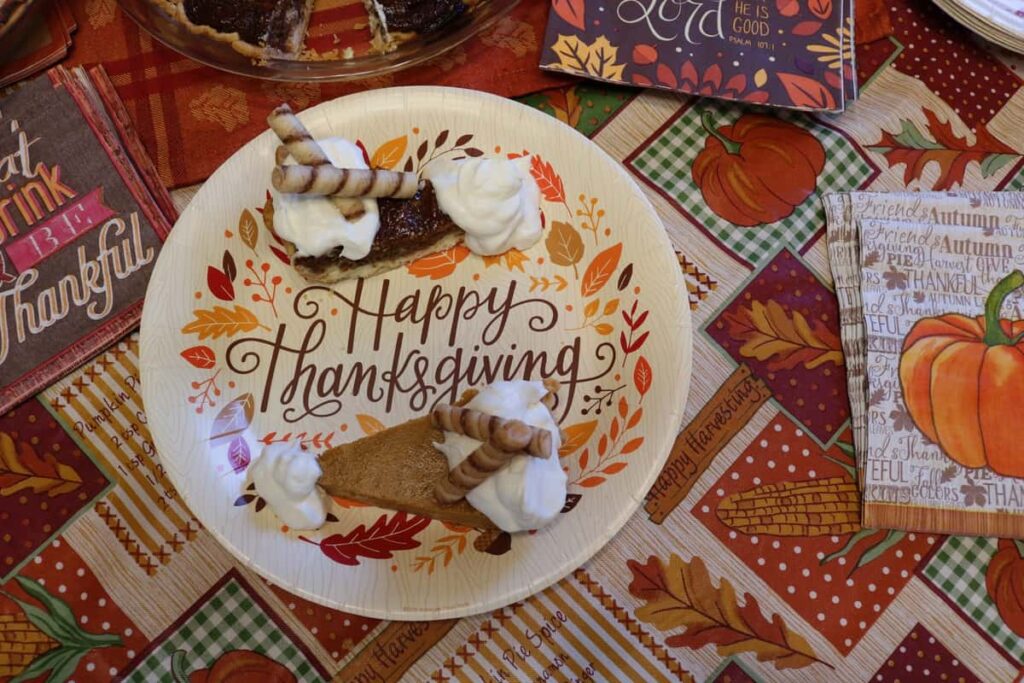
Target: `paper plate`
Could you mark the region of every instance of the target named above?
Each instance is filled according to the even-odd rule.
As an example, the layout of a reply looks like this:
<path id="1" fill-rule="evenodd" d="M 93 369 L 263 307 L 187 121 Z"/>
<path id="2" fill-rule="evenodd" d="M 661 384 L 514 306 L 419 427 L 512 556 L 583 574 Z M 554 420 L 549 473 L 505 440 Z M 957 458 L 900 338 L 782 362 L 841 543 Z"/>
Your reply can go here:
<path id="1" fill-rule="evenodd" d="M 417 87 L 382 90 L 344 97 L 303 112 L 302 118 L 315 137 L 344 136 L 363 144 L 375 166 L 419 171 L 439 158 L 532 154 L 532 171 L 543 191 L 544 239 L 528 251 L 484 260 L 460 246 L 382 276 L 325 287 L 303 281 L 261 220 L 277 141 L 268 131 L 241 149 L 210 178 L 183 213 L 161 253 L 147 293 L 141 332 L 142 395 L 156 446 L 176 489 L 203 524 L 237 557 L 280 586 L 333 608 L 389 620 L 450 618 L 491 610 L 541 590 L 584 563 L 621 528 L 643 499 L 663 464 L 681 424 L 691 367 L 691 325 L 685 287 L 671 245 L 651 205 L 621 167 L 590 141 L 555 119 L 509 100 L 457 89 Z M 397 512 L 335 501 L 330 522 L 317 532 L 288 531 L 249 486 L 245 469 L 267 443 L 288 440 L 321 450 L 407 420 L 494 378 L 555 377 L 564 383 L 556 416 L 569 437 L 560 455 L 570 481 L 567 507 L 555 522 L 537 533 L 497 536 Z"/>

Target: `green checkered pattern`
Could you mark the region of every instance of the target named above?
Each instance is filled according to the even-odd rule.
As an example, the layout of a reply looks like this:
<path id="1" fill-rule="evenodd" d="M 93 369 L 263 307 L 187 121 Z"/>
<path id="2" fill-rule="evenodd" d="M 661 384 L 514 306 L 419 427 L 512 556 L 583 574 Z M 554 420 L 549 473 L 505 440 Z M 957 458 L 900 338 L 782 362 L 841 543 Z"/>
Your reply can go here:
<path id="1" fill-rule="evenodd" d="M 290 669 L 300 681 L 321 682 L 322 678 L 304 655 L 236 580 L 231 579 L 158 647 L 123 680 L 140 683 L 171 680 L 171 657 L 178 649 L 185 652 L 185 673 L 208 668 L 224 653 L 243 648 L 260 653 Z"/>
<path id="2" fill-rule="evenodd" d="M 629 162 L 634 169 L 662 190 L 700 223 L 725 246 L 746 262 L 756 265 L 774 253 L 780 244 L 790 243 L 798 248 L 824 226 L 825 218 L 818 194 L 858 189 L 872 175 L 873 170 L 849 140 L 807 116 L 779 110 L 775 115 L 813 133 L 826 151 L 826 164 L 818 179 L 817 194 L 812 194 L 786 218 L 775 223 L 749 228 L 738 227 L 713 213 L 702 199 L 700 190 L 692 180 L 691 165 L 703 147 L 708 134 L 701 125 L 700 116 L 703 111 L 710 109 L 718 126 L 731 124 L 745 111 L 729 104 L 702 103 L 690 108 L 660 135 L 654 139 Z M 788 169 L 778 168 L 779 174 L 785 174 Z"/>
<path id="3" fill-rule="evenodd" d="M 1019 191 L 1024 190 L 1024 167 L 1018 171 L 1016 176 L 1001 190 L 1005 191 Z"/>
<path id="4" fill-rule="evenodd" d="M 954 602 L 967 618 L 973 621 L 1017 660 L 1024 661 L 1024 641 L 1007 627 L 999 615 L 993 602 L 989 599 L 985 583 L 986 568 L 997 549 L 997 538 L 949 537 L 923 571 L 941 593 Z"/>

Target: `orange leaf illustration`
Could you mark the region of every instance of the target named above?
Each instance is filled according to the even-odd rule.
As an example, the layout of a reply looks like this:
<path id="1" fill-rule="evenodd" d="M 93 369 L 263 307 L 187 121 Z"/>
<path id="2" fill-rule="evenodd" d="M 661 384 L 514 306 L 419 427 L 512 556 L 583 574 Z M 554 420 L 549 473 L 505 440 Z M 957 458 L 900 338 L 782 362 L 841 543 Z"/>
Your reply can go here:
<path id="1" fill-rule="evenodd" d="M 252 249 L 255 249 L 258 239 L 258 234 L 259 230 L 254 217 L 248 209 L 244 209 L 241 214 L 239 221 L 238 230 L 240 237 L 245 244 Z"/>
<path id="2" fill-rule="evenodd" d="M 777 613 L 765 618 L 756 599 L 749 593 L 744 594 L 744 604 L 740 605 L 734 588 L 725 578 L 721 579 L 719 587 L 715 587 L 702 560 L 696 556 L 688 563 L 673 553 L 666 564 L 656 556 L 650 556 L 646 564 L 631 559 L 626 563 L 633 576 L 628 592 L 644 602 L 635 612 L 637 619 L 665 632 L 681 628 L 682 632 L 671 635 L 664 641 L 667 646 L 697 649 L 709 644 L 715 645 L 719 656 L 725 657 L 744 652 L 753 652 L 759 661 L 772 663 L 778 670 L 803 668 L 820 662 L 806 639 L 790 629 Z"/>
<path id="3" fill-rule="evenodd" d="M 609 435 L 613 440 L 617 438 L 619 434 L 620 427 L 620 423 L 618 418 L 613 418 L 609 431 Z"/>
<path id="4" fill-rule="evenodd" d="M 585 5 L 584 0 L 552 0 L 552 9 L 561 18 L 574 27 L 582 31 L 585 30 Z"/>
<path id="5" fill-rule="evenodd" d="M 601 470 L 602 473 L 609 475 L 615 474 L 619 472 L 627 467 L 628 463 L 622 462 L 617 462 L 609 465 Z"/>
<path id="6" fill-rule="evenodd" d="M 370 164 L 371 168 L 390 169 L 395 167 L 405 154 L 408 140 L 407 136 L 403 136 L 390 140 L 384 143 L 376 149 L 371 158 Z"/>
<path id="7" fill-rule="evenodd" d="M 240 332 L 250 332 L 262 326 L 254 314 L 244 306 L 236 305 L 233 310 L 220 306 L 215 306 L 211 309 L 196 309 L 194 313 L 195 319 L 182 328 L 182 334 L 197 334 L 200 341 L 209 338 L 216 339 L 222 336 L 230 337 Z"/>
<path id="8" fill-rule="evenodd" d="M 565 197 L 564 186 L 561 178 L 554 170 L 550 163 L 544 161 L 540 156 L 534 155 L 531 159 L 531 174 L 537 182 L 543 196 L 547 201 L 556 202 L 565 202 Z"/>
<path id="9" fill-rule="evenodd" d="M 210 347 L 203 345 L 198 345 L 182 351 L 180 355 L 189 363 L 195 367 L 201 369 L 209 369 L 215 366 L 216 360 L 215 353 Z"/>
<path id="10" fill-rule="evenodd" d="M 614 298 L 608 301 L 607 301 L 602 312 L 603 316 L 608 316 L 614 314 L 618 307 L 619 302 L 619 298 Z"/>
<path id="11" fill-rule="evenodd" d="M 969 144 L 966 139 L 955 134 L 950 123 L 939 121 L 938 116 L 930 110 L 923 109 L 927 122 L 927 132 L 931 134 L 933 141 L 910 120 L 902 120 L 900 133 L 894 134 L 883 130 L 880 141 L 868 147 L 872 151 L 883 154 L 890 166 L 905 163 L 904 183 L 908 184 L 914 180 L 920 180 L 925 167 L 932 162 L 938 165 L 940 172 L 931 189 L 938 190 L 948 190 L 963 182 L 968 163 L 975 162 L 980 164 L 981 176 L 988 178 L 1002 167 L 1020 157 L 1020 153 L 1010 146 L 997 139 L 981 123 L 975 128 L 975 144 Z"/>
<path id="12" fill-rule="evenodd" d="M 742 306 L 734 313 L 726 313 L 725 318 L 730 336 L 743 343 L 739 351 L 742 356 L 767 362 L 770 370 L 791 369 L 799 365 L 812 369 L 829 362 L 841 367 L 844 361 L 839 337 L 817 320 L 812 319 L 813 328 L 799 311 L 792 311 L 791 315 L 773 299 L 764 304 L 754 299 L 750 307 Z"/>
<path id="13" fill-rule="evenodd" d="M 384 431 L 385 427 L 377 418 L 367 414 L 357 414 L 356 418 L 360 426 L 367 436 L 383 431 Z"/>
<path id="14" fill-rule="evenodd" d="M 618 266 L 622 251 L 622 244 L 618 243 L 598 254 L 587 268 L 581 281 L 581 292 L 584 297 L 592 296 L 601 290 L 613 274 Z"/>
<path id="15" fill-rule="evenodd" d="M 816 79 L 796 74 L 786 73 L 778 73 L 777 76 L 782 83 L 793 106 L 814 109 L 831 110 L 836 108 L 836 103 L 833 94 L 821 83 Z"/>
<path id="16" fill-rule="evenodd" d="M 651 386 L 652 380 L 652 370 L 648 362 L 645 357 L 640 356 L 637 361 L 633 375 L 634 384 L 641 396 L 645 395 Z"/>
<path id="17" fill-rule="evenodd" d="M 592 476 L 583 480 L 578 483 L 579 486 L 589 488 L 598 486 L 604 482 L 607 478 L 600 476 Z"/>
<path id="18" fill-rule="evenodd" d="M 643 413 L 643 408 L 639 407 L 633 414 L 629 419 L 626 425 L 626 429 L 631 429 L 635 427 L 639 422 L 642 417 Z"/>
<path id="19" fill-rule="evenodd" d="M 782 16 L 791 17 L 799 13 L 800 9 L 798 0 L 776 0 L 776 6 L 777 10 Z"/>
<path id="20" fill-rule="evenodd" d="M 567 426 L 563 430 L 565 433 L 565 438 L 559 451 L 560 458 L 571 454 L 587 443 L 599 423 L 595 420 Z"/>
<path id="21" fill-rule="evenodd" d="M 592 317 L 597 311 L 599 307 L 600 303 L 600 299 L 594 299 L 587 304 L 584 309 L 584 316 L 588 318 Z"/>
<path id="22" fill-rule="evenodd" d="M 620 455 L 626 455 L 635 451 L 641 446 L 644 440 L 644 437 L 638 437 L 629 441 L 623 445 L 620 451 Z"/>
<path id="23" fill-rule="evenodd" d="M 545 240 L 545 246 L 553 263 L 557 265 L 575 267 L 580 261 L 584 254 L 584 245 L 578 232 L 571 224 L 554 220 Z"/>
<path id="24" fill-rule="evenodd" d="M 525 272 L 522 264 L 529 261 L 531 259 L 518 249 L 512 248 L 505 252 L 503 256 L 506 268 L 510 271 L 517 270 L 520 272 Z"/>
<path id="25" fill-rule="evenodd" d="M 578 464 L 580 470 L 585 472 L 588 462 L 589 464 L 589 449 L 584 449 L 579 457 Z"/>
<path id="26" fill-rule="evenodd" d="M 458 245 L 449 249 L 426 256 L 415 261 L 407 267 L 409 273 L 417 277 L 428 277 L 433 280 L 442 279 L 452 274 L 459 263 L 466 259 L 470 252 L 468 248 L 462 245 Z"/>
<path id="27" fill-rule="evenodd" d="M 610 324 L 606 323 L 600 323 L 594 326 L 594 328 L 597 333 L 601 335 L 606 336 L 610 334 L 614 331 L 614 327 Z"/>
<path id="28" fill-rule="evenodd" d="M 809 0 L 808 5 L 809 8 L 814 15 L 821 19 L 827 19 L 832 14 L 833 6 L 832 0 Z"/>
<path id="29" fill-rule="evenodd" d="M 53 454 L 45 452 L 40 456 L 29 443 L 23 442 L 16 446 L 12 438 L 6 433 L 0 431 L 0 496 L 10 496 L 26 489 L 36 494 L 45 493 L 51 498 L 74 491 L 80 487 L 82 480 L 80 476 L 70 465 L 58 462 Z"/>
<path id="30" fill-rule="evenodd" d="M 340 507 L 344 509 L 354 509 L 368 507 L 368 504 L 332 496 L 332 500 Z"/>

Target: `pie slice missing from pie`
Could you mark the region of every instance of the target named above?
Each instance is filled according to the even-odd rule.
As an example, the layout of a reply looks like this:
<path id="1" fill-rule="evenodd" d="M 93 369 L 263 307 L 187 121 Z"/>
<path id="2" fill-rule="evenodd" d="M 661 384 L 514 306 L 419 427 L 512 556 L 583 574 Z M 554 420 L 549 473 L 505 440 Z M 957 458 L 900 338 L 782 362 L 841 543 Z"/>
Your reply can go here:
<path id="1" fill-rule="evenodd" d="M 442 28 L 476 4 L 478 0 L 363 0 L 368 14 L 373 46 L 376 51 L 383 53 L 394 51 L 401 44 Z"/>

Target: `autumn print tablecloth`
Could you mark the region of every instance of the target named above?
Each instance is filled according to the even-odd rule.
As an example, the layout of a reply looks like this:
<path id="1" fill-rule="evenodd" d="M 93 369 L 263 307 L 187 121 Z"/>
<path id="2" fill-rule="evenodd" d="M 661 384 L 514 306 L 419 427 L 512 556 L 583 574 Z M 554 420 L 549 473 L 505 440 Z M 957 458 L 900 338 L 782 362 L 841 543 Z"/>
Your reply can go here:
<path id="1" fill-rule="evenodd" d="M 0 419 L 0 680 L 141 681 L 242 681 L 258 669 L 278 680 L 547 681 L 791 681 L 1012 681 L 1024 666 L 1024 544 L 1007 540 L 868 530 L 860 526 L 837 302 L 831 288 L 820 194 L 836 191 L 987 190 L 1024 187 L 1024 107 L 1019 58 L 982 47 L 923 0 L 898 0 L 889 7 L 894 36 L 865 45 L 857 61 L 863 85 L 860 99 L 839 117 L 757 111 L 715 102 L 585 85 L 533 95 L 523 99 L 586 133 L 627 168 L 655 204 L 680 255 L 696 329 L 694 372 L 683 432 L 643 508 L 602 552 L 561 582 L 524 602 L 472 618 L 428 623 L 388 623 L 321 608 L 266 582 L 233 559 L 196 520 L 166 480 L 152 445 L 139 395 L 138 344 L 132 336 Z M 814 176 L 811 193 L 794 173 L 771 173 L 773 146 L 763 144 L 746 164 L 726 156 L 707 142 L 714 135 L 773 139 Z M 745 206 L 693 171 L 730 165 L 759 189 L 757 206 Z M 425 571 L 444 571 L 446 554 L 487 551 L 474 535 L 454 533 L 445 543 L 419 548 Z M 759 219 L 754 227 L 739 226 L 749 214 Z"/>

